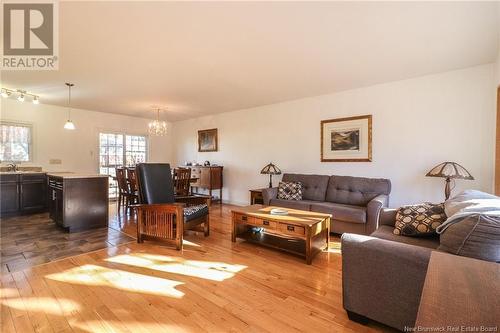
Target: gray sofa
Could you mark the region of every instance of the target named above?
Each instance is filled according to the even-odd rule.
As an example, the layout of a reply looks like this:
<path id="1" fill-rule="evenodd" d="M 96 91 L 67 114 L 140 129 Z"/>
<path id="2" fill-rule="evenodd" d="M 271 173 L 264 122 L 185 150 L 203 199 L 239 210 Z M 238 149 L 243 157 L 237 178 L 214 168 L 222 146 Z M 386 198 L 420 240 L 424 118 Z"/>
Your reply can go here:
<path id="1" fill-rule="evenodd" d="M 359 177 L 294 174 L 287 173 L 283 175 L 282 181 L 289 182 L 301 182 L 303 186 L 303 200 L 283 200 L 277 198 L 277 188 L 263 189 L 264 204 L 269 205 L 332 214 L 333 218 L 331 222 L 330 231 L 339 234 L 346 232 L 368 235 L 377 229 L 379 213 L 382 207 L 388 206 L 391 183 L 389 179 L 376 179 Z"/>
<path id="2" fill-rule="evenodd" d="M 351 321 L 365 322 L 371 319 L 403 331 L 407 327 L 414 327 L 428 266 L 432 251 L 441 251 L 468 257 L 495 262 L 500 262 L 500 217 L 488 218 L 478 215 L 463 216 L 460 222 L 449 227 L 443 234 L 430 237 L 408 237 L 393 234 L 397 210 L 384 208 L 380 213 L 379 228 L 369 236 L 344 233 L 341 240 L 342 264 L 343 305 Z"/>

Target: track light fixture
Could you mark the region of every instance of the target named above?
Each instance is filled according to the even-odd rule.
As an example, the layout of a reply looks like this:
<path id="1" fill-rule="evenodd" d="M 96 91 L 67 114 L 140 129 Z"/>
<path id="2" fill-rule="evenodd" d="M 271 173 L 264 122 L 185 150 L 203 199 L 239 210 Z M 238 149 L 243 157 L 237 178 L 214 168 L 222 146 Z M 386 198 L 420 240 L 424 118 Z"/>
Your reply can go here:
<path id="1" fill-rule="evenodd" d="M 1 92 L 1 96 L 4 98 L 8 98 L 11 94 L 11 92 L 4 89 L 2 89 Z"/>
<path id="2" fill-rule="evenodd" d="M 33 104 L 39 104 L 40 100 L 39 96 L 20 89 L 15 89 L 17 90 L 6 88 L 1 88 L 1 91 L 0 95 L 4 98 L 8 98 L 11 96 L 17 96 L 16 99 L 20 102 L 24 102 L 27 95 L 28 96 L 32 97 L 32 99 Z"/>
<path id="3" fill-rule="evenodd" d="M 24 102 L 25 98 L 25 95 L 22 91 L 17 98 L 18 101 L 20 102 Z"/>

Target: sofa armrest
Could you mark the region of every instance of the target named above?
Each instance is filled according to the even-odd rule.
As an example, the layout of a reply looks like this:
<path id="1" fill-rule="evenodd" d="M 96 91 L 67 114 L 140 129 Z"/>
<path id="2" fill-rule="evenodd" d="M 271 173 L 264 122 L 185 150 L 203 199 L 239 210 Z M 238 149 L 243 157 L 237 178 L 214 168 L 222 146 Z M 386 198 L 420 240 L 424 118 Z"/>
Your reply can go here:
<path id="1" fill-rule="evenodd" d="M 367 205 L 367 220 L 365 230 L 366 234 L 370 234 L 378 228 L 378 224 L 380 212 L 382 208 L 387 206 L 389 198 L 387 195 L 378 195 L 370 201 Z"/>
<path id="2" fill-rule="evenodd" d="M 266 188 L 262 190 L 263 199 L 264 205 L 269 205 L 271 199 L 276 199 L 278 191 L 278 188 L 276 187 L 272 187 L 274 188 Z"/>
<path id="3" fill-rule="evenodd" d="M 387 208 L 382 208 L 380 212 L 379 221 L 379 225 L 382 225 L 395 226 L 396 215 L 397 213 L 397 209 Z"/>
<path id="4" fill-rule="evenodd" d="M 414 327 L 426 274 L 432 250 L 427 248 L 361 235 L 344 233 L 341 240 L 342 262 L 343 305 L 344 309 L 402 330 L 406 327 Z"/>

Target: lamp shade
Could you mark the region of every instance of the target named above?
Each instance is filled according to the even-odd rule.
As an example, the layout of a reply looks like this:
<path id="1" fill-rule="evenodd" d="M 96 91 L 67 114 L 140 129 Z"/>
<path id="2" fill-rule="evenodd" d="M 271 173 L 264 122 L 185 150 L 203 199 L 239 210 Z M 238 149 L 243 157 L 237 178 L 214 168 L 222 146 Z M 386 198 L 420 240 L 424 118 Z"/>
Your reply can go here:
<path id="1" fill-rule="evenodd" d="M 432 168 L 425 176 L 432 177 L 438 177 L 454 179 L 461 179 L 474 180 L 474 178 L 464 167 L 457 163 L 453 162 L 444 162 Z"/>
<path id="2" fill-rule="evenodd" d="M 281 170 L 275 165 L 273 163 L 269 163 L 262 169 L 260 173 L 263 174 L 277 175 L 281 174 Z"/>

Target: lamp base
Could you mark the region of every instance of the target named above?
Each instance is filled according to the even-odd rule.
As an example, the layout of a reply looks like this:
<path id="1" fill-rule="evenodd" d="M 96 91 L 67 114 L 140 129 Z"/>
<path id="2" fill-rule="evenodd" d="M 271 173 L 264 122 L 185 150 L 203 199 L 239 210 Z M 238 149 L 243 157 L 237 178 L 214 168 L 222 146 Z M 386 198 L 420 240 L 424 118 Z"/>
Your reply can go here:
<path id="1" fill-rule="evenodd" d="M 269 175 L 270 179 L 269 184 L 269 188 L 270 188 L 274 187 L 272 185 L 272 174 Z"/>

